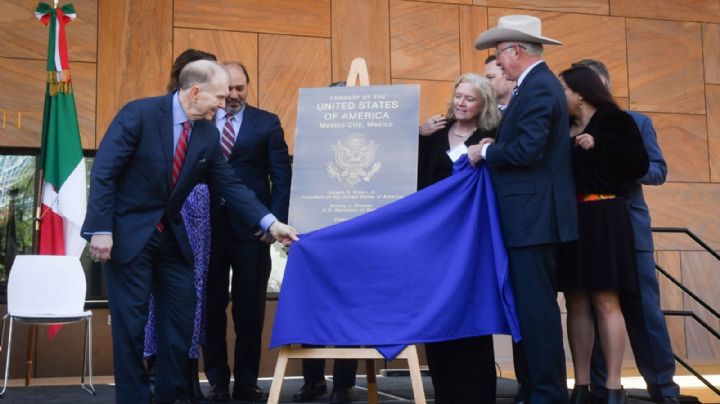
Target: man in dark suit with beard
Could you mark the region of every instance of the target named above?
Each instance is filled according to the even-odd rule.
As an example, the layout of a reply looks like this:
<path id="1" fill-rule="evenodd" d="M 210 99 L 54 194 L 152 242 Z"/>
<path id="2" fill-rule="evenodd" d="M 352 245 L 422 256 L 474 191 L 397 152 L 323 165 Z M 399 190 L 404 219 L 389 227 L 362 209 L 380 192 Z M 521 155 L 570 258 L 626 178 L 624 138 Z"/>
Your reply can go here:
<path id="1" fill-rule="evenodd" d="M 508 252 L 510 277 L 515 297 L 523 341 L 514 349 L 521 390 L 515 402 L 548 403 L 564 403 L 568 402 L 561 319 L 557 303 L 556 266 L 555 254 L 559 243 L 576 239 L 578 235 L 576 206 L 570 153 L 569 122 L 566 97 L 558 80 L 542 60 L 543 44 L 560 44 L 560 42 L 541 36 L 541 20 L 532 16 L 514 15 L 500 18 L 497 28 L 491 29 L 478 36 L 476 49 L 496 48 L 497 63 L 507 80 L 517 80 L 517 86 L 497 131 L 496 140 L 486 139 L 469 148 L 468 155 L 473 165 L 485 160 L 490 167 L 499 210 L 502 231 Z"/>
<path id="2" fill-rule="evenodd" d="M 102 261 L 112 319 L 113 352 L 117 402 L 132 404 L 150 402 L 148 378 L 143 362 L 144 327 L 147 321 L 150 293 L 154 295 L 158 342 L 158 359 L 154 398 L 156 402 L 187 402 L 185 376 L 187 357 L 192 332 L 195 301 L 193 266 L 193 254 L 180 212 L 186 197 L 201 179 L 205 179 L 212 190 L 222 195 L 239 218 L 271 233 L 273 237 L 287 243 L 297 239 L 294 229 L 280 222 L 256 199 L 254 194 L 234 175 L 220 152 L 217 130 L 209 119 L 217 109 L 223 107 L 228 90 L 228 74 L 214 61 L 197 61 L 187 65 L 179 75 L 180 90 L 164 96 L 133 101 L 124 106 L 111 123 L 101 143 L 93 164 L 87 214 L 82 229 L 83 236 L 89 239 L 92 258 Z"/>
<path id="3" fill-rule="evenodd" d="M 207 283 L 206 340 L 203 349 L 206 374 L 212 387 L 207 399 L 220 402 L 229 400 L 230 369 L 228 365 L 226 334 L 227 323 L 226 312 L 227 305 L 231 300 L 235 337 L 233 399 L 246 401 L 265 402 L 268 395 L 257 387 L 265 309 L 266 292 L 271 268 L 269 244 L 274 240 L 270 235 L 244 223 L 228 206 L 220 194 L 211 193 L 211 214 L 212 230 L 211 257 Z M 264 205 L 280 220 L 287 220 L 291 179 L 291 166 L 283 131 L 277 115 L 247 104 L 249 78 L 245 67 L 236 61 L 222 64 L 230 78 L 229 90 L 224 109 L 218 110 L 214 121 L 220 134 L 220 146 L 236 177 L 242 179 Z M 232 267 L 232 279 L 230 283 L 230 267 Z M 232 292 L 228 296 L 229 285 Z"/>

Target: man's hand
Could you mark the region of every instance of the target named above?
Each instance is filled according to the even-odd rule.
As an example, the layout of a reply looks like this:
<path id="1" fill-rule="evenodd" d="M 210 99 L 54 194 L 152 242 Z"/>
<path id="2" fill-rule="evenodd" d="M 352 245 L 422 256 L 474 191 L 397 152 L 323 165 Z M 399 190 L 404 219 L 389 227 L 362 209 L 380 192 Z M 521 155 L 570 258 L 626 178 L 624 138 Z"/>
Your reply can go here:
<path id="1" fill-rule="evenodd" d="M 589 150 L 593 148 L 595 144 L 594 137 L 586 132 L 575 137 L 575 144 L 585 150 Z"/>
<path id="2" fill-rule="evenodd" d="M 483 138 L 478 144 L 470 146 L 468 149 L 468 158 L 470 162 L 473 166 L 477 166 L 483 159 L 482 154 L 483 145 L 495 143 L 493 138 Z"/>
<path id="3" fill-rule="evenodd" d="M 254 235 L 254 236 L 258 237 L 261 242 L 268 244 L 272 244 L 275 240 L 272 235 L 267 232 L 263 232 L 262 230 L 258 230 Z"/>
<path id="4" fill-rule="evenodd" d="M 110 258 L 113 243 L 112 234 L 96 234 L 92 236 L 90 243 L 90 254 L 93 260 L 103 262 L 107 262 Z"/>
<path id="5" fill-rule="evenodd" d="M 287 246 L 291 245 L 293 241 L 298 241 L 297 230 L 291 226 L 290 226 L 279 221 L 275 221 L 269 226 L 268 232 L 274 239 L 280 242 L 284 245 Z"/>
<path id="6" fill-rule="evenodd" d="M 424 136 L 428 136 L 445 127 L 447 123 L 447 120 L 445 116 L 439 114 L 431 117 L 421 124 L 419 128 L 420 135 Z"/>

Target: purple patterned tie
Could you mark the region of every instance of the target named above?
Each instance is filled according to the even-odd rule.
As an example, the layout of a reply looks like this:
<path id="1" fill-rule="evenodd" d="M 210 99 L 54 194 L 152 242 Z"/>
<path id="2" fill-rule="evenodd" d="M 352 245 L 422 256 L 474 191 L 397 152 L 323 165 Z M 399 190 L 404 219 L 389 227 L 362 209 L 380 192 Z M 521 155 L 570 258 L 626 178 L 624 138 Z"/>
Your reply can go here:
<path id="1" fill-rule="evenodd" d="M 224 156 L 229 160 L 233 148 L 235 139 L 234 134 L 234 129 L 232 125 L 233 116 L 227 114 L 226 120 L 220 142 L 222 151 Z"/>

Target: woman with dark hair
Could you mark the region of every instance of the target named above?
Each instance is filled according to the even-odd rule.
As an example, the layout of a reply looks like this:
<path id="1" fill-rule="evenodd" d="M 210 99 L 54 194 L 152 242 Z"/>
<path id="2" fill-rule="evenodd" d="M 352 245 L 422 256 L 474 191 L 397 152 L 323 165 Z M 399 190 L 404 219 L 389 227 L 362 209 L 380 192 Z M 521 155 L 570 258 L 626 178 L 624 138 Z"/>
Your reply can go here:
<path id="1" fill-rule="evenodd" d="M 205 60 L 218 61 L 215 55 L 204 51 L 190 48 L 182 52 L 175 60 L 171 68 L 169 81 L 167 87 L 167 91 L 170 92 L 176 91 L 179 87 L 178 80 L 181 70 L 189 63 L 200 60 Z"/>
<path id="2" fill-rule="evenodd" d="M 418 173 L 418 191 L 452 175 L 454 161 L 467 151 L 467 146 L 476 144 L 483 138 L 493 137 L 500 120 L 500 115 L 493 91 L 488 80 L 478 75 L 469 73 L 461 76 L 454 84 L 451 98 L 448 104 L 447 118 L 435 115 L 420 126 Z M 492 335 L 487 335 L 447 341 L 426 343 L 425 348 L 435 394 L 435 404 L 461 404 L 494 403 L 496 396 L 496 379 L 493 342 Z"/>
<path id="3" fill-rule="evenodd" d="M 194 403 L 205 400 L 200 388 L 198 370 L 199 348 L 204 339 L 204 320 L 205 286 L 210 256 L 210 236 L 209 190 L 207 184 L 199 183 L 188 196 L 181 210 L 181 214 L 194 254 L 194 273 L 196 294 L 194 323 L 192 337 L 188 357 L 188 362 L 186 392 L 190 401 Z M 154 303 L 151 295 L 148 321 L 145 330 L 144 355 L 147 361 L 148 375 L 153 386 L 156 365 L 157 335 L 155 331 Z M 195 49 L 187 49 L 177 57 L 172 67 L 167 89 L 169 93 L 178 90 L 178 78 L 182 69 L 189 63 L 200 60 L 209 60 L 216 61 L 215 55 Z"/>
<path id="4" fill-rule="evenodd" d="M 571 120 L 570 133 L 575 145 L 572 152 L 579 221 L 579 239 L 560 247 L 558 283 L 565 296 L 567 309 L 567 329 L 576 380 L 571 399 L 573 404 L 590 402 L 590 362 L 595 332 L 594 312 L 607 367 L 607 403 L 625 403 L 626 397 L 619 380 L 625 343 L 625 324 L 619 301 L 619 293 L 637 293 L 637 270 L 634 257 L 634 238 L 625 199 L 629 185 L 647 172 L 649 163 L 639 130 L 630 115 L 619 109 L 612 96 L 596 74 L 588 67 L 574 67 L 560 73 L 560 81 L 564 88 Z"/>

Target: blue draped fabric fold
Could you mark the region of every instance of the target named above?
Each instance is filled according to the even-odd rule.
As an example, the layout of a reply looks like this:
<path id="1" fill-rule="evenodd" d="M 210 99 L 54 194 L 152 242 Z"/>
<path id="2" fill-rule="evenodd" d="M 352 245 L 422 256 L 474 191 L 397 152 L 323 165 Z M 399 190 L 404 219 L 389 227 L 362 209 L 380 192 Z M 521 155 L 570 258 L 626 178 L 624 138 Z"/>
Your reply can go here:
<path id="1" fill-rule="evenodd" d="M 470 165 L 464 155 L 455 165 L 455 173 L 448 178 L 409 196 L 351 220 L 305 234 L 291 248 L 277 308 L 271 347 L 295 343 L 342 346 L 374 346 L 389 360 L 399 353 L 405 345 L 493 334 L 511 334 L 516 342 L 521 338 L 508 271 L 508 262 L 496 210 L 496 203 L 488 170 L 484 163 L 477 168 Z"/>

